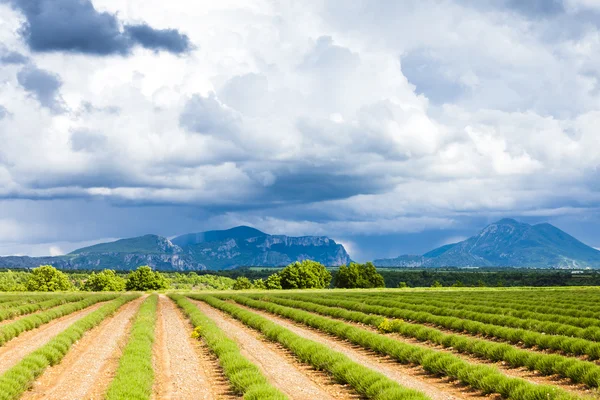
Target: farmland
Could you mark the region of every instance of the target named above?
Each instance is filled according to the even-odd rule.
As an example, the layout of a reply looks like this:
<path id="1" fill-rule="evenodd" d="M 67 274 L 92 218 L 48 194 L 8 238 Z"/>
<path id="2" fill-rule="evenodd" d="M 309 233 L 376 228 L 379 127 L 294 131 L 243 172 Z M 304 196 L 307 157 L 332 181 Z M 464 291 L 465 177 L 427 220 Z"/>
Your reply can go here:
<path id="1" fill-rule="evenodd" d="M 533 289 L 480 289 L 313 290 L 225 291 L 146 293 L 11 293 L 0 294 L 0 399 L 359 399 L 559 399 L 600 398 L 600 290 L 590 288 Z"/>

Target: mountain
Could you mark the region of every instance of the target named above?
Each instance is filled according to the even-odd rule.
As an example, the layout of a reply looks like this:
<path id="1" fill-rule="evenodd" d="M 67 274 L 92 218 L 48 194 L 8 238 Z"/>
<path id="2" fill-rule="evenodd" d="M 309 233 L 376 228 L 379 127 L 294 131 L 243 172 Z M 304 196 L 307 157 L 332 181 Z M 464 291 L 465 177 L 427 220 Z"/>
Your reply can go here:
<path id="1" fill-rule="evenodd" d="M 519 222 L 513 219 L 503 219 L 486 227 L 476 235 L 461 242 L 442 246 L 420 256 L 402 256 L 392 259 L 382 259 L 373 261 L 376 266 L 389 267 L 393 266 L 416 267 L 467 267 L 471 266 L 565 268 L 578 268 L 587 267 L 600 268 L 600 251 L 588 246 L 561 230 L 547 223 L 532 225 Z"/>
<path id="2" fill-rule="evenodd" d="M 229 269 L 241 266 L 285 266 L 292 262 L 307 259 L 318 261 L 328 266 L 346 264 L 351 261 L 344 247 L 328 237 L 318 236 L 291 237 L 283 235 L 270 235 L 248 226 L 242 226 L 226 230 L 201 232 L 182 235 L 171 240 L 157 235 L 147 235 L 98 244 L 76 250 L 64 256 L 52 257 L 0 257 L 0 268 L 32 268 L 44 264 L 51 264 L 60 269 L 87 270 L 110 268 L 120 270 L 134 269 L 141 265 L 149 265 L 159 270 L 176 271 Z"/>

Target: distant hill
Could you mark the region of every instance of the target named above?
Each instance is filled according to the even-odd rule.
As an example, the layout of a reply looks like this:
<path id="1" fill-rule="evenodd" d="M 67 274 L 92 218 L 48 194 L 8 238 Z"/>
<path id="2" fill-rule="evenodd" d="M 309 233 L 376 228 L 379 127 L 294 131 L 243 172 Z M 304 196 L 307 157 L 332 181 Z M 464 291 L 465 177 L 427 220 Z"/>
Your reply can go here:
<path id="1" fill-rule="evenodd" d="M 600 267 L 600 251 L 588 246 L 561 230 L 547 223 L 532 225 L 519 222 L 513 219 L 503 219 L 486 227 L 476 235 L 459 243 L 446 245 L 435 249 L 421 256 L 407 255 L 391 259 L 381 259 L 373 261 L 376 266 L 388 267 L 395 266 L 418 267 L 463 267 L 474 266 L 517 267 L 564 268 Z"/>
<path id="2" fill-rule="evenodd" d="M 108 268 L 120 270 L 130 270 L 146 264 L 160 270 L 177 271 L 229 269 L 241 266 L 284 266 L 292 262 L 307 259 L 318 261 L 328 266 L 336 266 L 350 262 L 350 258 L 343 246 L 328 237 L 318 236 L 291 237 L 283 235 L 270 235 L 250 227 L 242 226 L 226 230 L 201 232 L 182 235 L 171 240 L 157 235 L 147 235 L 98 244 L 76 250 L 64 256 L 54 257 L 0 257 L 0 268 L 31 268 L 43 264 L 51 264 L 58 268 L 75 270 Z"/>

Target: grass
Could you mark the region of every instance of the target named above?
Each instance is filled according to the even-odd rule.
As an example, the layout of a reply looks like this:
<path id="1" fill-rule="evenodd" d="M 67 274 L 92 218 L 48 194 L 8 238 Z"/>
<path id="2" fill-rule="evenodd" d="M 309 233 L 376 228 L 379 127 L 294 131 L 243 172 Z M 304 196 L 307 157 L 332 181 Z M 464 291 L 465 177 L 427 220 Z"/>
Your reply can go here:
<path id="1" fill-rule="evenodd" d="M 31 330 L 51 321 L 52 320 L 72 313 L 81 310 L 99 302 L 115 299 L 118 295 L 114 294 L 100 294 L 87 297 L 83 300 L 77 302 L 65 304 L 39 313 L 23 317 L 13 322 L 0 327 L 0 347 L 8 341 L 18 336 L 25 331 Z"/>
<path id="2" fill-rule="evenodd" d="M 301 310 L 261 301 L 257 301 L 245 296 L 234 296 L 228 296 L 235 301 L 253 308 L 261 309 L 290 319 L 333 335 L 381 354 L 388 355 L 402 363 L 420 365 L 431 374 L 447 376 L 460 381 L 486 393 L 497 393 L 506 398 L 517 400 L 556 399 L 572 399 L 576 397 L 557 387 L 545 385 L 536 385 L 519 378 L 510 378 L 503 374 L 495 367 L 471 364 L 454 355 L 420 346 L 407 344 L 383 335 Z"/>
<path id="3" fill-rule="evenodd" d="M 54 365 L 58 364 L 67 353 L 73 344 L 81 338 L 85 332 L 100 324 L 105 318 L 113 313 L 125 303 L 132 300 L 139 295 L 122 295 L 74 323 L 43 346 L 26 356 L 17 364 L 0 376 L 0 400 L 14 400 L 19 398 L 33 383 L 37 377 L 41 375 L 48 366 Z"/>
<path id="4" fill-rule="evenodd" d="M 194 333 L 203 339 L 209 348 L 217 357 L 222 368 L 234 391 L 248 400 L 283 400 L 288 398 L 269 383 L 258 367 L 241 355 L 239 347 L 236 342 L 227 337 L 225 333 L 209 318 L 185 297 L 177 294 L 168 295 L 183 311 L 187 315 L 195 329 Z"/>
<path id="5" fill-rule="evenodd" d="M 38 302 L 22 304 L 0 309 L 0 321 L 16 317 L 17 316 L 28 314 L 41 310 L 45 310 L 65 303 L 83 300 L 90 295 L 71 294 L 69 295 L 63 295 L 56 298 Z"/>
<path id="6" fill-rule="evenodd" d="M 325 370 L 335 377 L 337 381 L 348 384 L 358 393 L 370 399 L 384 400 L 401 399 L 423 400 L 429 398 L 423 393 L 403 387 L 395 381 L 358 363 L 354 362 L 344 354 L 332 350 L 327 346 L 302 337 L 279 325 L 274 323 L 263 317 L 230 303 L 220 300 L 213 296 L 201 295 L 192 295 L 191 297 L 201 300 L 212 306 L 228 313 L 250 327 L 259 331 L 270 340 L 278 342 L 293 353 L 301 361 L 311 365 L 319 370 Z"/>
<path id="7" fill-rule="evenodd" d="M 154 294 L 146 298 L 139 309 L 132 326 L 128 342 L 119 361 L 119 365 L 115 376 L 108 389 L 106 397 L 107 400 L 141 400 L 150 399 L 154 380 L 154 373 L 152 363 L 152 352 L 155 335 L 155 330 L 158 295 Z"/>

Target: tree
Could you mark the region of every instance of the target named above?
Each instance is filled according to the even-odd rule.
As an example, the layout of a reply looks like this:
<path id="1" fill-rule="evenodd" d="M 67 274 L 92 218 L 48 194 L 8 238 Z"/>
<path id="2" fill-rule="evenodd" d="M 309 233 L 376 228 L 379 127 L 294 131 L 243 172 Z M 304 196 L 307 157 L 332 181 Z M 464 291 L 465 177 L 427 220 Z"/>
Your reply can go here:
<path id="1" fill-rule="evenodd" d="M 252 282 L 252 287 L 255 289 L 262 289 L 262 290 L 266 289 L 266 285 L 265 281 L 261 278 L 257 279 L 254 279 Z"/>
<path id="2" fill-rule="evenodd" d="M 65 291 L 73 289 L 73 287 L 67 275 L 50 265 L 43 265 L 33 269 L 29 278 L 26 284 L 26 289 L 29 291 L 40 291 L 44 292 Z"/>
<path id="3" fill-rule="evenodd" d="M 126 290 L 131 291 L 131 290 L 138 291 L 157 290 L 169 288 L 169 282 L 159 271 L 152 271 L 151 267 L 147 266 L 140 266 L 136 271 L 132 271 L 128 276 L 126 283 Z"/>
<path id="4" fill-rule="evenodd" d="M 106 269 L 98 273 L 92 273 L 87 279 L 82 286 L 82 290 L 89 291 L 121 291 L 125 290 L 126 284 L 125 279 L 117 275 L 115 271 Z"/>
<path id="5" fill-rule="evenodd" d="M 250 280 L 246 277 L 238 277 L 235 282 L 233 286 L 234 291 L 235 290 L 241 290 L 250 289 L 252 288 L 252 284 Z"/>
<path id="6" fill-rule="evenodd" d="M 430 286 L 433 288 L 439 288 L 444 286 L 437 280 Z"/>
<path id="7" fill-rule="evenodd" d="M 407 288 L 408 286 L 406 282 L 402 281 L 403 282 L 399 282 L 398 287 L 399 288 Z"/>
<path id="8" fill-rule="evenodd" d="M 321 264 L 317 262 L 309 260 L 305 260 L 301 262 L 296 262 L 287 266 L 281 271 L 279 273 L 281 285 L 283 289 L 296 289 L 319 288 L 325 288 L 329 286 L 332 278 L 331 273 Z"/>
<path id="9" fill-rule="evenodd" d="M 278 273 L 274 273 L 267 278 L 265 282 L 266 289 L 267 289 L 271 290 L 282 289 L 281 282 L 281 278 L 279 274 Z"/>
<path id="10" fill-rule="evenodd" d="M 4 272 L 0 272 L 0 291 L 26 291 L 25 285 L 29 277 L 29 273 L 25 272 L 14 272 L 10 270 Z"/>
<path id="11" fill-rule="evenodd" d="M 348 265 L 341 265 L 335 276 L 335 286 L 339 288 L 366 288 L 385 287 L 385 284 L 383 276 L 377 272 L 375 266 L 370 262 L 362 264 L 352 262 Z"/>

